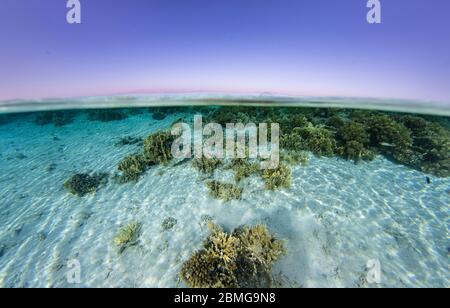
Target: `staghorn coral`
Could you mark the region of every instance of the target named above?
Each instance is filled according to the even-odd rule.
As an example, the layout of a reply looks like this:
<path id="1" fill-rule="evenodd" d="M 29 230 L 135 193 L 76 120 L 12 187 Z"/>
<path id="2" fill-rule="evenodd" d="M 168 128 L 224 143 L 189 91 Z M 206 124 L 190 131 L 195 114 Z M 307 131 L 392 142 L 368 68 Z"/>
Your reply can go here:
<path id="1" fill-rule="evenodd" d="M 375 153 L 366 147 L 369 144 L 370 138 L 363 124 L 353 121 L 351 121 L 344 124 L 337 130 L 336 137 L 338 144 L 337 151 L 336 149 L 337 154 L 344 158 L 353 160 L 357 161 L 362 159 L 369 160 L 373 160 L 375 157 Z"/>
<path id="2" fill-rule="evenodd" d="M 271 272 L 273 263 L 277 260 L 285 253 L 285 249 L 283 243 L 271 235 L 265 225 L 258 225 L 251 227 L 240 227 L 232 234 L 239 239 L 241 251 L 240 253 L 246 256 L 247 259 L 253 261 L 254 264 L 258 264 L 265 272 Z"/>
<path id="3" fill-rule="evenodd" d="M 429 123 L 423 118 L 418 116 L 407 115 L 399 118 L 399 122 L 400 122 L 411 131 L 413 135 L 421 135 L 428 127 Z"/>
<path id="4" fill-rule="evenodd" d="M 162 132 L 158 132 L 147 137 L 144 142 L 144 154 L 145 158 L 149 164 L 166 164 L 173 158 L 171 151 L 172 142 L 174 141 L 174 137 L 169 132 L 163 131 Z"/>
<path id="5" fill-rule="evenodd" d="M 413 134 L 413 150 L 416 157 L 420 157 L 420 170 L 437 176 L 444 177 L 450 176 L 450 131 L 439 124 L 432 122 L 427 122 L 426 128 L 421 130 L 417 130 L 415 134 Z"/>
<path id="6" fill-rule="evenodd" d="M 140 232 L 142 225 L 141 223 L 137 222 L 133 222 L 129 224 L 120 228 L 116 236 L 114 237 L 113 242 L 119 249 L 119 253 L 121 253 L 127 248 L 131 246 L 136 245 Z"/>
<path id="7" fill-rule="evenodd" d="M 134 154 L 126 157 L 120 162 L 118 166 L 118 170 L 122 173 L 119 178 L 119 182 L 122 183 L 137 181 L 142 174 L 146 171 L 148 164 L 143 154 Z"/>
<path id="8" fill-rule="evenodd" d="M 202 157 L 203 158 L 198 158 L 193 160 L 192 163 L 193 167 L 205 174 L 212 174 L 221 164 L 222 166 L 222 161 L 218 159 L 214 158 L 210 158 Z"/>
<path id="9" fill-rule="evenodd" d="M 224 200 L 222 201 L 227 202 L 233 200 L 240 200 L 242 196 L 243 189 L 236 186 L 232 184 L 228 183 L 218 182 L 220 181 L 209 180 L 211 181 L 206 181 L 206 185 L 208 188 L 211 196 L 217 199 Z"/>
<path id="10" fill-rule="evenodd" d="M 307 149 L 319 156 L 329 156 L 333 155 L 336 144 L 332 136 L 330 131 L 322 127 L 318 127 L 310 125 L 304 128 L 303 128 L 298 131 L 300 136 L 305 144 Z"/>
<path id="11" fill-rule="evenodd" d="M 75 174 L 68 180 L 64 183 L 64 187 L 72 194 L 77 196 L 82 197 L 90 193 L 96 192 L 99 187 L 107 182 L 108 175 L 104 173 L 97 173 L 92 175 L 88 174 Z"/>
<path id="12" fill-rule="evenodd" d="M 306 150 L 310 151 L 319 156 L 329 156 L 333 155 L 336 145 L 336 143 L 332 135 L 331 131 L 323 127 L 315 126 L 310 122 L 303 127 L 297 127 L 292 130 L 289 134 L 283 134 L 281 138 L 281 145 L 283 149 L 297 151 Z"/>
<path id="13" fill-rule="evenodd" d="M 258 173 L 260 169 L 259 165 L 256 163 L 251 163 L 246 159 L 236 158 L 238 159 L 233 159 L 227 167 L 227 169 L 232 169 L 234 172 L 234 174 L 236 182 L 239 182 L 244 179 L 249 177 L 254 174 Z"/>
<path id="14" fill-rule="evenodd" d="M 309 158 L 308 153 L 307 153 L 303 151 L 285 151 L 281 153 L 281 160 L 292 166 L 300 165 L 305 166 L 306 166 L 309 160 Z"/>
<path id="15" fill-rule="evenodd" d="M 334 128 L 337 129 L 341 128 L 345 123 L 345 120 L 340 116 L 335 115 L 329 118 L 328 119 L 326 123 L 328 124 L 326 125 Z"/>
<path id="16" fill-rule="evenodd" d="M 353 121 L 352 121 L 342 125 L 337 131 L 336 138 L 341 141 L 346 142 L 351 141 L 355 141 L 362 144 L 367 144 L 369 141 L 369 135 L 366 131 L 363 124 Z"/>
<path id="17" fill-rule="evenodd" d="M 411 147 L 412 143 L 411 135 L 409 130 L 402 124 L 397 122 L 393 119 L 387 115 L 376 115 L 378 116 L 373 116 L 368 119 L 368 125 L 367 130 L 370 135 L 370 141 L 373 145 L 378 147 L 383 146 L 387 144 L 386 148 L 390 148 L 395 151 L 402 151 Z"/>
<path id="18" fill-rule="evenodd" d="M 285 252 L 283 242 L 278 240 L 270 234 L 265 226 L 261 225 L 253 227 L 243 227 L 230 234 L 226 233 L 217 225 L 210 223 L 209 227 L 211 233 L 205 241 L 203 249 L 193 254 L 182 266 L 180 273 L 180 277 L 189 287 L 204 288 L 234 288 L 257 287 L 270 287 L 272 283 L 272 276 L 271 274 L 273 263 L 279 259 Z"/>
<path id="19" fill-rule="evenodd" d="M 263 181 L 264 179 L 266 189 L 270 190 L 274 190 L 286 188 L 290 188 L 292 180 L 292 174 L 290 168 L 283 164 L 281 162 L 277 169 L 269 169 L 263 170 L 262 175 Z"/>

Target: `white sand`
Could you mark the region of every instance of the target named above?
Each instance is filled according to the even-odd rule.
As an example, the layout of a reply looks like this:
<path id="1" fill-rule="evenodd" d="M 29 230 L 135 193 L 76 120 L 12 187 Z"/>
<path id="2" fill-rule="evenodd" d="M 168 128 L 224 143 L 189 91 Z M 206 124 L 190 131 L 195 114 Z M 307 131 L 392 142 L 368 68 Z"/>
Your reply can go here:
<path id="1" fill-rule="evenodd" d="M 427 185 L 424 174 L 379 158 L 372 162 L 358 165 L 340 159 L 312 157 L 307 167 L 294 167 L 293 187 L 287 191 L 267 192 L 258 178 L 252 178 L 247 181 L 243 200 L 224 204 L 209 197 L 205 186 L 190 163 L 170 168 L 157 167 L 148 171 L 137 184 L 119 185 L 111 182 L 95 194 L 80 198 L 68 194 L 61 184 L 76 172 L 99 171 L 114 173 L 118 162 L 126 155 L 140 149 L 134 146 L 118 147 L 114 145 L 121 136 L 145 136 L 161 127 L 167 127 L 178 117 L 172 116 L 162 121 L 153 121 L 148 113 L 124 121 L 105 123 L 87 122 L 82 115 L 72 124 L 58 129 L 51 126 L 38 127 L 30 122 L 16 122 L 0 127 L 0 287 L 168 287 L 185 286 L 177 279 L 180 266 L 194 250 L 201 248 L 207 231 L 201 224 L 201 215 L 210 215 L 228 231 L 244 224 L 264 223 L 280 238 L 285 240 L 288 252 L 276 265 L 275 274 L 285 287 L 438 287 L 449 287 L 448 233 L 450 194 L 450 180 L 431 177 L 432 183 Z M 111 241 L 119 227 L 132 221 L 141 221 L 143 225 L 139 245 L 128 249 L 120 256 Z M 381 261 L 382 281 L 380 285 L 366 282 L 366 264 L 371 258 Z M 66 280 L 67 260 L 78 259 L 81 264 L 81 285 L 71 285 Z M 161 223 L 166 217 L 175 217 L 179 223 L 172 229 L 163 233 Z M 55 170 L 50 172 L 45 169 L 55 163 Z"/>

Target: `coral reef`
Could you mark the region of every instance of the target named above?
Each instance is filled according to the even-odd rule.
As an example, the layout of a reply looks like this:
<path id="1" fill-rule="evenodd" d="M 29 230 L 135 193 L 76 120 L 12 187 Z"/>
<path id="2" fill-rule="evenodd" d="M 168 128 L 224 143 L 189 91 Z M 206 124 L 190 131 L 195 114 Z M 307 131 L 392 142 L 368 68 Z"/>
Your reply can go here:
<path id="1" fill-rule="evenodd" d="M 281 138 L 281 144 L 282 148 L 289 150 L 296 151 L 306 150 L 310 151 L 319 156 L 329 156 L 333 155 L 336 147 L 336 143 L 330 131 L 324 127 L 316 126 L 309 122 L 305 126 L 301 127 L 297 127 L 292 130 L 289 134 L 283 134 Z"/>
<path id="2" fill-rule="evenodd" d="M 211 196 L 217 199 L 224 200 L 222 201 L 227 202 L 233 200 L 240 200 L 242 196 L 243 189 L 238 187 L 235 185 L 228 183 L 219 182 L 219 181 L 210 180 L 205 183 L 208 188 Z"/>
<path id="3" fill-rule="evenodd" d="M 142 224 L 138 222 L 133 222 L 129 224 L 120 228 L 116 236 L 114 237 L 113 242 L 119 249 L 119 253 L 123 253 L 123 251 L 129 247 L 137 244 L 138 237 L 139 237 Z"/>
<path id="4" fill-rule="evenodd" d="M 36 125 L 43 126 L 50 124 L 52 124 L 56 127 L 60 127 L 73 123 L 74 119 L 78 112 L 69 110 L 65 111 L 49 111 L 41 112 L 37 113 L 36 118 L 35 116 L 34 122 Z"/>
<path id="5" fill-rule="evenodd" d="M 396 154 L 411 148 L 412 142 L 410 131 L 402 124 L 396 121 L 387 115 L 376 115 L 367 119 L 367 130 L 370 135 L 370 141 L 372 145 L 382 149 L 384 148 L 383 152 L 395 155 Z"/>
<path id="6" fill-rule="evenodd" d="M 413 141 L 412 150 L 416 158 L 420 160 L 420 170 L 437 176 L 444 177 L 450 176 L 450 131 L 438 124 L 433 122 L 426 122 L 426 126 L 421 129 L 418 128 L 420 124 L 416 121 L 415 128 L 410 130 L 413 132 Z M 411 124 L 406 122 L 405 126 Z"/>
<path id="7" fill-rule="evenodd" d="M 183 265 L 180 272 L 181 279 L 190 287 L 203 288 L 247 288 L 270 287 L 272 284 L 272 275 L 271 275 L 273 263 L 279 259 L 285 252 L 284 244 L 271 235 L 265 226 L 261 225 L 250 227 L 241 227 L 231 234 L 226 233 L 217 225 L 210 223 L 209 225 L 211 233 L 205 241 L 203 249 L 193 254 Z"/>
<path id="8" fill-rule="evenodd" d="M 305 166 L 306 166 L 309 160 L 309 158 L 308 153 L 307 153 L 303 151 L 285 151 L 281 153 L 281 160 L 286 163 L 292 166 L 300 165 Z"/>
<path id="9" fill-rule="evenodd" d="M 327 126 L 334 127 L 332 128 L 338 129 L 342 127 L 345 123 L 345 120 L 340 116 L 335 115 L 331 117 L 327 120 Z"/>
<path id="10" fill-rule="evenodd" d="M 338 144 L 336 152 L 342 157 L 351 160 L 357 161 L 362 159 L 367 160 L 371 160 L 375 158 L 375 153 L 369 149 L 367 147 L 370 141 L 370 137 L 365 128 L 363 124 L 353 121 L 351 121 L 341 125 L 337 130 L 336 137 Z"/>
<path id="11" fill-rule="evenodd" d="M 234 172 L 235 182 L 239 182 L 244 179 L 249 177 L 254 174 L 256 174 L 260 171 L 260 167 L 258 163 L 252 163 L 247 160 L 247 159 L 235 158 L 237 159 L 233 159 L 227 167 L 227 169 L 232 169 Z"/>
<path id="12" fill-rule="evenodd" d="M 274 190 L 286 188 L 290 188 L 292 180 L 292 173 L 289 167 L 282 163 L 280 163 L 277 169 L 267 169 L 262 171 L 262 177 L 265 183 L 266 189 L 270 190 Z"/>
<path id="13" fill-rule="evenodd" d="M 116 109 L 101 109 L 99 110 L 89 110 L 88 113 L 88 118 L 90 121 L 94 121 L 107 122 L 124 120 L 124 119 L 128 118 L 128 114 L 122 110 Z"/>
<path id="14" fill-rule="evenodd" d="M 118 170 L 122 173 L 119 179 L 119 183 L 125 183 L 135 181 L 137 181 L 142 174 L 146 171 L 148 165 L 144 155 L 140 154 L 134 154 L 126 157 L 120 162 L 118 166 Z"/>
<path id="15" fill-rule="evenodd" d="M 104 173 L 97 173 L 92 175 L 84 173 L 85 174 L 75 174 L 68 180 L 64 183 L 64 187 L 72 194 L 77 196 L 82 197 L 90 193 L 96 192 L 101 185 L 106 184 L 108 175 Z"/>
<path id="16" fill-rule="evenodd" d="M 205 174 L 212 174 L 218 167 L 222 165 L 222 161 L 218 159 L 214 158 L 209 159 L 205 157 L 201 157 L 203 158 L 198 158 L 193 160 L 192 163 L 193 167 Z"/>
<path id="17" fill-rule="evenodd" d="M 164 220 L 162 223 L 162 229 L 163 231 L 167 231 L 171 229 L 177 224 L 177 220 L 176 219 L 172 217 L 169 217 L 165 219 Z"/>
<path id="18" fill-rule="evenodd" d="M 158 132 L 147 137 L 144 142 L 144 155 L 146 159 L 149 164 L 167 164 L 172 158 L 171 148 L 174 138 L 169 132 L 163 131 L 162 132 Z"/>

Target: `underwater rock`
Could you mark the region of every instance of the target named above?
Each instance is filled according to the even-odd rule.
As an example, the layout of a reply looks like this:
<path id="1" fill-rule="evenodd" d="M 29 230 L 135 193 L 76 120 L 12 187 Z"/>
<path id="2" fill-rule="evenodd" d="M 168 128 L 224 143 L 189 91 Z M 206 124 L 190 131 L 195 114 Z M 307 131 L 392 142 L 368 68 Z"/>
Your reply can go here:
<path id="1" fill-rule="evenodd" d="M 279 259 L 285 252 L 283 242 L 278 240 L 270 234 L 266 227 L 262 225 L 251 227 L 242 227 L 230 234 L 225 233 L 218 225 L 211 223 L 209 225 L 211 233 L 205 241 L 204 246 L 200 251 L 194 253 L 182 266 L 180 273 L 180 277 L 188 286 L 196 288 L 252 288 L 270 287 L 272 283 L 272 275 L 271 275 L 273 263 Z"/>
<path id="2" fill-rule="evenodd" d="M 213 174 L 216 169 L 221 165 L 222 165 L 222 161 L 218 159 L 214 158 L 208 159 L 210 158 L 203 157 L 200 159 L 194 159 L 192 162 L 193 167 L 200 171 L 201 173 L 208 174 Z"/>
<path id="3" fill-rule="evenodd" d="M 167 164 L 172 158 L 171 148 L 174 138 L 171 133 L 166 131 L 162 131 L 151 135 L 146 138 L 144 142 L 144 154 L 146 159 L 149 164 Z"/>
<path id="4" fill-rule="evenodd" d="M 162 222 L 162 229 L 163 231 L 167 231 L 171 229 L 177 224 L 177 220 L 175 218 L 171 217 L 167 218 Z"/>
<path id="5" fill-rule="evenodd" d="M 120 228 L 116 236 L 114 237 L 113 242 L 119 249 L 120 254 L 124 252 L 128 247 L 136 245 L 139 237 L 142 226 L 142 224 L 138 222 L 133 222 L 129 224 Z"/>
<path id="6" fill-rule="evenodd" d="M 93 121 L 107 122 L 125 120 L 123 119 L 129 118 L 128 117 L 127 113 L 123 112 L 122 110 L 110 109 L 103 109 L 99 110 L 89 110 L 88 113 L 88 120 Z"/>
<path id="7" fill-rule="evenodd" d="M 126 157 L 120 162 L 118 166 L 118 170 L 122 173 L 119 178 L 119 182 L 122 183 L 137 181 L 140 177 L 147 169 L 148 164 L 143 154 L 134 154 Z"/>
<path id="8" fill-rule="evenodd" d="M 83 198 L 87 194 L 96 192 L 100 186 L 106 184 L 108 178 L 108 174 L 104 173 L 97 173 L 92 175 L 88 174 L 75 174 L 68 180 L 64 183 L 64 187 L 72 194 Z"/>
<path id="9" fill-rule="evenodd" d="M 212 180 L 210 181 L 206 181 L 206 185 L 208 188 L 211 196 L 214 198 L 222 200 L 226 202 L 233 200 L 240 200 L 242 196 L 243 189 L 229 183 L 225 183 L 217 181 Z"/>
<path id="10" fill-rule="evenodd" d="M 270 190 L 274 190 L 286 188 L 290 188 L 292 181 L 292 173 L 289 167 L 281 163 L 276 169 L 269 169 L 263 170 L 262 175 L 263 181 L 264 179 L 266 189 Z"/>

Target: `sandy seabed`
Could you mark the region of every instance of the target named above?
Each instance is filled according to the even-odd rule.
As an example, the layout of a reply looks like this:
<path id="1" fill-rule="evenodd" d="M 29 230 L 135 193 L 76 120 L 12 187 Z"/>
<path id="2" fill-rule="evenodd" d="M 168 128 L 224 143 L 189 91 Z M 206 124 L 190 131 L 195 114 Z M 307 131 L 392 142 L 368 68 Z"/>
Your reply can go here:
<path id="1" fill-rule="evenodd" d="M 432 182 L 428 185 L 424 174 L 379 157 L 373 162 L 357 164 L 337 158 L 317 158 L 311 155 L 308 165 L 293 167 L 293 181 L 291 189 L 274 192 L 266 191 L 260 179 L 256 177 L 246 180 L 243 200 L 225 203 L 212 199 L 199 175 L 190 163 L 169 167 L 153 167 L 136 183 L 120 185 L 111 180 L 96 193 L 80 198 L 68 194 L 62 184 L 75 173 L 95 171 L 115 174 L 118 162 L 125 156 L 140 150 L 137 146 L 115 146 L 120 137 L 129 136 L 143 137 L 162 128 L 166 128 L 181 115 L 172 115 L 161 121 L 152 120 L 149 112 L 120 121 L 104 123 L 87 121 L 83 115 L 78 116 L 75 122 L 63 127 L 37 126 L 31 121 L 17 121 L 0 126 L 0 287 L 185 287 L 178 277 L 181 265 L 195 250 L 200 249 L 208 231 L 202 221 L 207 214 L 228 231 L 240 226 L 264 223 L 279 238 L 285 241 L 287 254 L 276 263 L 273 274 L 282 287 L 449 287 L 449 225 L 450 179 L 430 177 Z M 143 224 L 139 243 L 120 254 L 112 241 L 120 227 L 136 220 Z M 81 285 L 72 285 L 67 282 L 67 261 L 78 259 L 81 265 Z M 381 285 L 367 282 L 367 262 L 374 259 L 381 263 Z M 171 230 L 163 231 L 163 219 L 174 217 L 178 222 Z M 219 178 L 232 178 L 232 174 L 224 172 L 214 175 Z"/>

